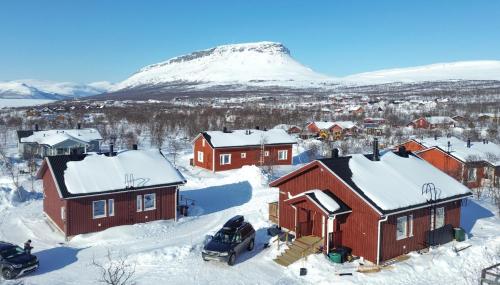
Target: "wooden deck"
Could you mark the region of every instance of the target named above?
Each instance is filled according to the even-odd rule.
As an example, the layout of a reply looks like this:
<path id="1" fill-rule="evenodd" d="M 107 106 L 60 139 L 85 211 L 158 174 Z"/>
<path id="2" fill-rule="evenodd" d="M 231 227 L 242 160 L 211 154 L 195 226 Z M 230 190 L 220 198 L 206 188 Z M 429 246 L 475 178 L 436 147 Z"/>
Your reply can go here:
<path id="1" fill-rule="evenodd" d="M 286 267 L 303 258 L 311 254 L 316 253 L 323 244 L 323 239 L 315 236 L 305 236 L 300 238 L 295 239 L 291 246 L 275 259 L 273 260 L 279 264 Z"/>

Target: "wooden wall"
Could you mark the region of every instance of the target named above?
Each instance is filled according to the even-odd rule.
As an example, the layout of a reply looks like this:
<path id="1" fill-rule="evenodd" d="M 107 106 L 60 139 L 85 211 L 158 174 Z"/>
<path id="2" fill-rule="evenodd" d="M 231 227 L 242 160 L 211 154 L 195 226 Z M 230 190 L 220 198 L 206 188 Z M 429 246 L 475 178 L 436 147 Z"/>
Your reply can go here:
<path id="1" fill-rule="evenodd" d="M 63 221 L 61 214 L 61 208 L 66 206 L 66 201 L 61 198 L 57 190 L 57 187 L 53 178 L 52 172 L 49 167 L 46 165 L 42 166 L 47 168 L 42 177 L 43 181 L 44 196 L 43 205 L 43 210 L 46 214 L 56 225 L 61 231 L 65 232 L 65 221 Z M 67 208 L 66 213 L 67 215 Z M 43 163 L 46 164 L 46 162 Z"/>

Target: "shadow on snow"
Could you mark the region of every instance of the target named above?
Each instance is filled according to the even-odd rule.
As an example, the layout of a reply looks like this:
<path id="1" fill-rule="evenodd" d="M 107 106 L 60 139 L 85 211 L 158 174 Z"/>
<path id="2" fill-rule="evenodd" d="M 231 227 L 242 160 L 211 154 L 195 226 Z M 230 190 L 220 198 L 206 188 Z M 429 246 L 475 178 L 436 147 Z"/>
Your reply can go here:
<path id="1" fill-rule="evenodd" d="M 236 264 L 242 263 L 254 257 L 264 251 L 264 245 L 270 241 L 271 237 L 267 233 L 267 228 L 261 228 L 257 230 L 256 229 L 256 234 L 255 239 L 254 248 L 252 251 L 242 252 L 240 254 L 236 259 Z"/>
<path id="2" fill-rule="evenodd" d="M 471 199 L 467 199 L 467 204 L 461 207 L 461 226 L 466 232 L 471 237 L 471 232 L 477 220 L 494 216 L 494 214 L 489 210 L 483 207 L 473 200 Z"/>
<path id="3" fill-rule="evenodd" d="M 78 260 L 77 256 L 78 252 L 85 248 L 76 248 L 66 247 L 62 246 L 43 250 L 38 252 L 32 253 L 37 256 L 39 260 L 40 264 L 39 269 L 30 275 L 39 275 L 47 273 L 61 269 L 71 264 L 76 262 Z"/>
<path id="4" fill-rule="evenodd" d="M 203 189 L 182 191 L 180 193 L 181 197 L 195 200 L 195 205 L 203 209 L 202 215 L 205 215 L 220 211 L 247 203 L 251 199 L 252 193 L 252 188 L 248 181 L 204 188 Z"/>

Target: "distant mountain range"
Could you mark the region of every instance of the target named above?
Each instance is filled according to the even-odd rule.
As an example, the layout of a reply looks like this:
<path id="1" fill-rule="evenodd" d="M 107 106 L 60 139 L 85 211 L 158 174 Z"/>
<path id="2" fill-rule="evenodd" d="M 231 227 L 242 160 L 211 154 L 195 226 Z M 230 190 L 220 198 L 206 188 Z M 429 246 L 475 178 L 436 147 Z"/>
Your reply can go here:
<path id="1" fill-rule="evenodd" d="M 97 82 L 88 84 L 79 84 L 67 82 L 60 83 L 32 80 L 19 80 L 7 82 L 0 82 L 0 98 L 28 98 L 61 99 L 102 94 L 101 98 L 107 96 L 116 97 L 125 94 L 132 98 L 148 94 L 216 92 L 244 92 L 264 90 L 285 91 L 326 90 L 350 88 L 358 88 L 369 85 L 390 84 L 394 86 L 435 82 L 446 85 L 457 85 L 455 81 L 500 81 L 500 61 L 468 61 L 436 64 L 405 68 L 389 69 L 352 75 L 344 77 L 331 77 L 314 71 L 295 60 L 288 49 L 283 44 L 272 42 L 257 42 L 240 44 L 224 45 L 205 50 L 198 51 L 144 67 L 120 83 Z M 473 84 L 480 89 L 480 85 Z"/>

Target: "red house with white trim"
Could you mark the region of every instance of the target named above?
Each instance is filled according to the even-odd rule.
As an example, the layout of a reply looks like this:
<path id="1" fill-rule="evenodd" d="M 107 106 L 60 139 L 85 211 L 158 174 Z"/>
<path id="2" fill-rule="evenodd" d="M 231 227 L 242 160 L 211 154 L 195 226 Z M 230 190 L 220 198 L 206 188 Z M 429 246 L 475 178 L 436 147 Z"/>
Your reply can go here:
<path id="1" fill-rule="evenodd" d="M 353 254 L 377 263 L 432 245 L 449 241 L 452 237 L 452 228 L 460 226 L 460 210 L 462 200 L 471 195 L 471 190 L 426 162 L 406 152 L 387 152 L 380 156 L 357 154 L 350 156 L 316 160 L 270 183 L 270 186 L 279 188 L 278 216 L 279 226 L 294 233 L 298 237 L 312 235 L 323 238 L 323 251 L 327 253 L 336 247 L 345 246 L 351 248 Z M 437 240 L 433 234 L 445 239 Z M 435 193 L 435 188 L 440 190 Z"/>
<path id="2" fill-rule="evenodd" d="M 43 207 L 44 212 L 53 225 L 67 237 L 85 233 L 100 231 L 114 226 L 127 225 L 165 219 L 176 219 L 177 215 L 178 187 L 186 182 L 181 173 L 157 150 L 131 150 L 112 155 L 97 154 L 85 155 L 63 155 L 46 157 L 36 177 L 43 179 L 44 196 Z"/>
<path id="3" fill-rule="evenodd" d="M 273 129 L 269 130 L 247 129 L 248 130 L 216 131 L 209 131 L 200 133 L 193 141 L 193 165 L 213 171 L 221 171 L 240 168 L 245 165 L 292 165 L 292 146 L 296 143 L 296 139 L 290 135 L 283 129 Z"/>

